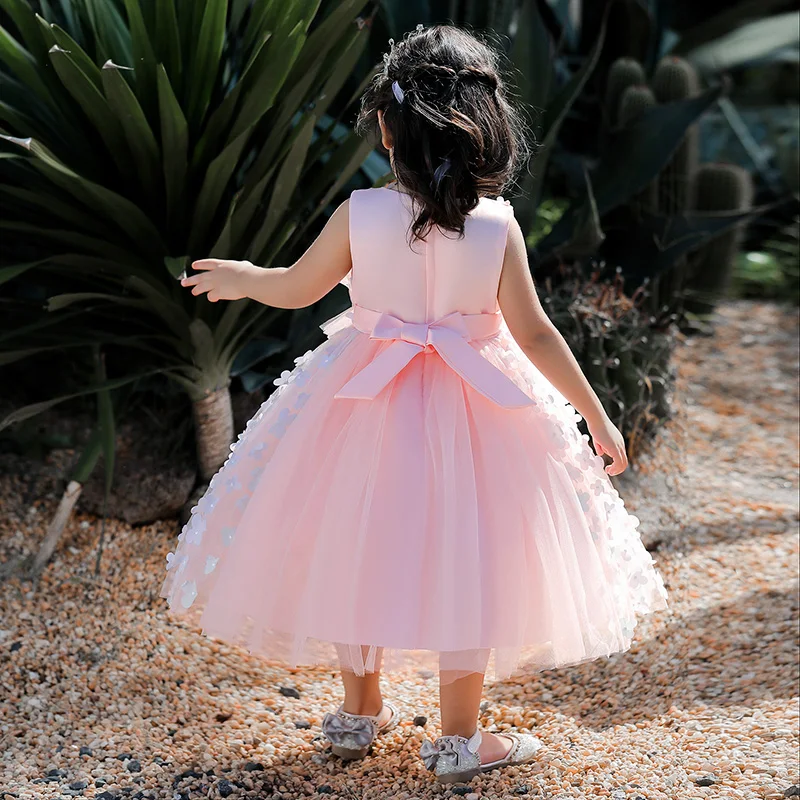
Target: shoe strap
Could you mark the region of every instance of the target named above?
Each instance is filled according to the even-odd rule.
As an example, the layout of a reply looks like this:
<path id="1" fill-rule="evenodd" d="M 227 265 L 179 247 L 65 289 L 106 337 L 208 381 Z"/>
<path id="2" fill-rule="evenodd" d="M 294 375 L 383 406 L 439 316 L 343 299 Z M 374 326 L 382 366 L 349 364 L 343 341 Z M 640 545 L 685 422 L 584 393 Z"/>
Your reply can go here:
<path id="1" fill-rule="evenodd" d="M 354 714 L 343 710 L 343 702 L 339 707 L 336 713 L 345 715 L 353 718 L 364 719 L 368 719 L 378 725 L 378 721 L 385 707 L 389 707 L 392 712 L 391 720 L 395 712 L 394 708 L 390 703 L 384 702 L 383 706 L 376 715 L 364 715 Z"/>
<path id="2" fill-rule="evenodd" d="M 480 746 L 482 742 L 482 733 L 480 727 L 477 727 L 475 733 L 468 739 L 467 744 L 468 749 L 473 753 L 477 754 Z"/>

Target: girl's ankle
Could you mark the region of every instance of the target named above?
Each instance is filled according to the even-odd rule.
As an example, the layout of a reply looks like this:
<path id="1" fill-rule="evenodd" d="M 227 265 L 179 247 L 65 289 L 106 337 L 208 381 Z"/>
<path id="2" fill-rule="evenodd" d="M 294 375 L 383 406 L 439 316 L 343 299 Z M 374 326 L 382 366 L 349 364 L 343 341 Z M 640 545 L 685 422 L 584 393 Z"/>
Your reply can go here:
<path id="1" fill-rule="evenodd" d="M 467 739 L 469 739 L 476 734 L 477 726 L 473 726 L 471 730 L 464 728 L 454 729 L 445 731 L 443 728 L 442 734 L 443 736 L 448 735 L 457 735 Z"/>
<path id="2" fill-rule="evenodd" d="M 352 703 L 348 704 L 346 700 L 341 709 L 347 713 L 363 716 L 377 716 L 383 709 L 383 701 L 372 701 L 357 703 Z"/>

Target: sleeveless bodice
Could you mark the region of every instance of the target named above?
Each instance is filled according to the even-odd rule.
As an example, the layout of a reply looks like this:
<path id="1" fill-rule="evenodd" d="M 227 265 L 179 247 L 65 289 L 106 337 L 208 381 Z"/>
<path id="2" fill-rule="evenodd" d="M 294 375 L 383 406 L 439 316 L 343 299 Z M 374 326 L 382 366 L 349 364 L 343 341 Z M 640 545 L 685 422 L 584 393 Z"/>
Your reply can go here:
<path id="1" fill-rule="evenodd" d="M 350 197 L 350 241 L 352 261 L 351 296 L 354 304 L 390 314 L 407 322 L 432 322 L 454 312 L 477 314 L 497 311 L 497 293 L 512 208 L 505 201 L 482 198 L 466 219 L 464 237 L 459 240 L 456 233 L 433 227 L 424 241 L 416 240 L 409 246 L 412 213 L 410 196 L 385 187 L 353 191 Z"/>

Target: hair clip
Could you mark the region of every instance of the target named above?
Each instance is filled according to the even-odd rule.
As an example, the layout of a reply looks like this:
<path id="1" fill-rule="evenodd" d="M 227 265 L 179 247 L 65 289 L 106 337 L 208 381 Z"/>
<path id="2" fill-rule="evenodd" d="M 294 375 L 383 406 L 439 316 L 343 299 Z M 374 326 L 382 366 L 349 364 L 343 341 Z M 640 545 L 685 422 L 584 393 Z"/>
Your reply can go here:
<path id="1" fill-rule="evenodd" d="M 416 27 L 416 32 L 420 32 L 424 29 L 424 25 L 422 23 L 418 23 Z"/>
<path id="2" fill-rule="evenodd" d="M 399 104 L 402 104 L 404 100 L 404 92 L 396 79 L 391 86 L 393 93 Z"/>
<path id="3" fill-rule="evenodd" d="M 434 177 L 433 186 L 434 190 L 438 190 L 439 184 L 448 172 L 451 166 L 451 162 L 449 158 L 444 158 L 434 172 Z"/>

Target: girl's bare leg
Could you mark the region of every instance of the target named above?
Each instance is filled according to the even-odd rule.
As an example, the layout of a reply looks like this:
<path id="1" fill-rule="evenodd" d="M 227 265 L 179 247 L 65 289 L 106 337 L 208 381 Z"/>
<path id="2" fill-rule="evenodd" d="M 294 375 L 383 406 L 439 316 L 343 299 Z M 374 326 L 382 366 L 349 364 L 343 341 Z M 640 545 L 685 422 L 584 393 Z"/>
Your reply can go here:
<path id="1" fill-rule="evenodd" d="M 378 724 L 381 725 L 388 721 L 392 714 L 388 707 L 384 707 L 382 695 L 380 688 L 380 667 L 382 660 L 382 648 L 378 648 L 375 660 L 375 671 L 367 672 L 362 676 L 357 675 L 353 670 L 344 666 L 352 664 L 352 658 L 347 655 L 352 648 L 347 648 L 337 645 L 340 661 L 342 665 L 341 674 L 345 692 L 345 697 L 342 709 L 348 713 L 373 716 L 379 714 Z M 362 646 L 362 658 L 365 662 L 368 656 L 369 646 Z"/>
<path id="2" fill-rule="evenodd" d="M 474 734 L 478 725 L 478 719 L 483 690 L 484 673 L 473 672 L 467 674 L 446 670 L 447 655 L 443 653 L 440 657 L 440 700 L 442 735 L 458 735 L 468 738 Z M 482 741 L 478 752 L 483 763 L 489 763 L 503 758 L 510 750 L 513 743 L 508 738 L 482 730 Z"/>

